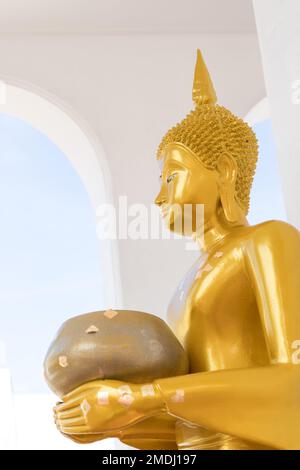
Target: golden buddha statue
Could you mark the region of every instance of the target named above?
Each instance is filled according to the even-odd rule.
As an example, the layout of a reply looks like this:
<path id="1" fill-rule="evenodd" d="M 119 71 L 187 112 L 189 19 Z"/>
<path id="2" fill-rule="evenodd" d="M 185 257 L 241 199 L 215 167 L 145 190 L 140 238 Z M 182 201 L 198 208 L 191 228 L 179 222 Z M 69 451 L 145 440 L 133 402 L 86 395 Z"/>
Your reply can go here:
<path id="1" fill-rule="evenodd" d="M 250 190 L 257 159 L 257 142 L 254 134 L 247 124 L 226 109 L 217 105 L 215 91 L 199 50 L 198 52 L 193 91 L 195 108 L 187 117 L 168 132 L 159 146 L 158 157 L 161 167 L 161 190 L 156 200 L 169 224 L 170 231 L 176 228 L 176 213 L 171 213 L 173 204 L 204 204 L 203 237 L 198 237 L 197 229 L 193 235 L 200 245 L 201 255 L 177 289 L 168 309 L 168 323 L 187 352 L 190 363 L 190 372 L 184 375 L 154 380 L 149 386 L 152 393 L 144 394 L 142 385 L 114 380 L 97 380 L 86 383 L 65 396 L 54 410 L 57 427 L 65 435 L 77 442 L 86 443 L 109 437 L 117 437 L 134 448 L 146 449 L 300 449 L 300 307 L 300 234 L 293 226 L 280 221 L 269 221 L 253 226 L 247 223 Z M 132 399 L 120 402 L 118 389 L 125 386 Z M 99 390 L 106 391 L 106 403 L 99 403 Z"/>

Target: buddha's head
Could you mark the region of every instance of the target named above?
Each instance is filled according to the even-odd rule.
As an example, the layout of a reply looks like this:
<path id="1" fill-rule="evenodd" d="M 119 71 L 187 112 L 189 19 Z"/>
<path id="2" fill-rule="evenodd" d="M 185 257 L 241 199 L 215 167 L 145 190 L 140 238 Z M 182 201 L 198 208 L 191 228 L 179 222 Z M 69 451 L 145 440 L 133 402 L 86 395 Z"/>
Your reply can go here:
<path id="1" fill-rule="evenodd" d="M 230 225 L 235 225 L 245 218 L 249 210 L 250 192 L 256 166 L 258 150 L 257 141 L 255 135 L 249 126 L 242 120 L 223 107 L 216 105 L 216 96 L 212 83 L 201 54 L 198 50 L 193 91 L 193 99 L 195 103 L 195 109 L 191 112 L 178 124 L 167 132 L 159 146 L 157 154 L 161 171 L 161 189 L 155 201 L 162 208 L 162 212 L 167 221 L 170 231 L 183 231 L 183 223 L 176 224 L 176 217 L 182 218 L 184 213 L 184 206 L 192 209 L 193 222 L 189 225 L 194 229 L 196 205 L 204 205 L 204 224 L 208 223 L 213 217 L 220 217 Z M 181 207 L 181 212 L 173 209 Z"/>

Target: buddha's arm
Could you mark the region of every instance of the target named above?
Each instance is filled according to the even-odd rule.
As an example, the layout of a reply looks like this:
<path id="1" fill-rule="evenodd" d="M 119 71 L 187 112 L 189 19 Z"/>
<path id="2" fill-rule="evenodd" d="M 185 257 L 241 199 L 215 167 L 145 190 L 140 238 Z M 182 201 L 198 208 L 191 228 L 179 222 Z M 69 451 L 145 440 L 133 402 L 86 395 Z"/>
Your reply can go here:
<path id="1" fill-rule="evenodd" d="M 143 420 L 137 423 L 127 427 L 121 430 L 108 433 L 83 434 L 81 435 L 63 434 L 78 444 L 88 444 L 108 438 L 118 438 L 125 444 L 143 450 L 176 450 L 177 446 L 175 438 L 175 418 L 165 413 L 160 414 Z"/>
<path id="2" fill-rule="evenodd" d="M 300 448 L 300 317 L 300 233 L 289 225 L 278 222 L 271 222 L 268 231 L 268 225 L 256 237 L 254 241 L 245 245 L 245 259 L 248 273 L 255 292 L 270 358 L 270 366 L 245 369 L 236 369 L 192 374 L 184 376 L 158 380 L 155 382 L 162 395 L 167 409 L 170 414 L 217 431 L 282 449 Z M 184 392 L 175 392 L 179 389 Z"/>
<path id="3" fill-rule="evenodd" d="M 145 450 L 176 450 L 177 448 L 175 437 L 175 418 L 165 413 L 161 414 L 144 420 L 121 431 L 119 438 L 122 442 L 130 446 Z"/>

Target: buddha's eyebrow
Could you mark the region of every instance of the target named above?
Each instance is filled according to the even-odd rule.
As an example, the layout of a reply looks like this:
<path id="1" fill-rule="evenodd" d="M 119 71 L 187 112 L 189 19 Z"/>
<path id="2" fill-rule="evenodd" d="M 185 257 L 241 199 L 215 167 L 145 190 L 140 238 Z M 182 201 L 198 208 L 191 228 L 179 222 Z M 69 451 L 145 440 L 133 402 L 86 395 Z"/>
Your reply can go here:
<path id="1" fill-rule="evenodd" d="M 166 166 L 164 167 L 164 171 L 172 171 L 181 170 L 185 168 L 180 162 L 173 162 L 166 164 Z"/>

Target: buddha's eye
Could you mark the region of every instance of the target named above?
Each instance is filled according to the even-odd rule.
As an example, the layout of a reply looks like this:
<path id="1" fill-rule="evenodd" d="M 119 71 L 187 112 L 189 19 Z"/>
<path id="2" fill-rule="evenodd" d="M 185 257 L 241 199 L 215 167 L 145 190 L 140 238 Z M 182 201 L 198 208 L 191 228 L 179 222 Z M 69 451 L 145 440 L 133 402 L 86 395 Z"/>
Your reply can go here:
<path id="1" fill-rule="evenodd" d="M 172 174 L 168 176 L 166 181 L 168 182 L 166 183 L 169 183 L 173 180 L 174 176 L 178 173 L 172 173 Z"/>

